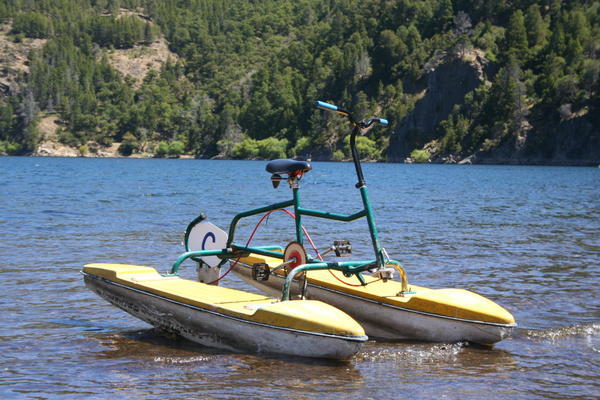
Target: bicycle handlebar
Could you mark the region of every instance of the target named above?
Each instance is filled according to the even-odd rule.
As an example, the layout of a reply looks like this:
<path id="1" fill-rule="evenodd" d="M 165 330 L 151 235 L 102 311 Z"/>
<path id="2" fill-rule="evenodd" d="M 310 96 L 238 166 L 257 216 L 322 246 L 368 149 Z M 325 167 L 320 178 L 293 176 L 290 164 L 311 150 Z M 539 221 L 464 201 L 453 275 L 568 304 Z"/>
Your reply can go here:
<path id="1" fill-rule="evenodd" d="M 360 122 L 356 123 L 352 117 L 351 113 L 339 107 L 329 103 L 321 101 L 316 101 L 314 104 L 315 107 L 326 111 L 330 111 L 349 117 L 353 124 L 358 125 L 362 128 L 366 128 L 370 126 L 374 123 L 378 123 L 385 126 L 389 124 L 388 119 L 378 118 L 372 118 L 365 122 Z"/>
<path id="2" fill-rule="evenodd" d="M 388 120 L 381 118 L 372 118 L 366 121 L 361 121 L 359 122 L 355 121 L 351 113 L 327 102 L 320 101 L 316 101 L 313 106 L 326 111 L 331 111 L 346 116 L 354 127 L 350 136 L 350 146 L 358 180 L 356 187 L 361 188 L 365 187 L 366 185 L 361 166 L 359 153 L 357 149 L 355 140 L 357 135 L 361 134 L 361 131 L 369 127 L 374 123 L 378 123 L 382 125 L 388 125 Z M 375 236 L 373 236 L 373 231 L 372 232 L 373 240 L 377 240 Z M 367 203 L 365 203 L 365 207 L 368 207 Z M 373 228 L 374 230 L 374 222 L 373 224 Z M 377 253 L 380 250 L 376 250 Z"/>
<path id="3" fill-rule="evenodd" d="M 379 118 L 373 118 L 369 120 L 368 120 L 366 124 L 369 126 L 373 123 L 376 122 L 382 125 L 387 126 L 389 123 L 387 119 Z"/>
<path id="4" fill-rule="evenodd" d="M 332 111 L 346 116 L 350 116 L 349 112 L 329 103 L 321 101 L 315 101 L 314 106 L 320 109 L 327 111 Z"/>

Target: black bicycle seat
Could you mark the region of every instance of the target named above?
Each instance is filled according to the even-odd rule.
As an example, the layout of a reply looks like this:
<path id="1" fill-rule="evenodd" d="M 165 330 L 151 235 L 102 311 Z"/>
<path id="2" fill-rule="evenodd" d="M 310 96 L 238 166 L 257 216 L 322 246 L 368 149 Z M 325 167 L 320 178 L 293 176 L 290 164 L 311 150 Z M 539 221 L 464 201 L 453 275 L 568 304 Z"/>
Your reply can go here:
<path id="1" fill-rule="evenodd" d="M 312 168 L 309 162 L 305 161 L 300 161 L 289 159 L 276 159 L 269 162 L 266 167 L 266 171 L 272 174 L 291 174 L 294 172 L 300 171 L 303 173 L 309 172 Z"/>

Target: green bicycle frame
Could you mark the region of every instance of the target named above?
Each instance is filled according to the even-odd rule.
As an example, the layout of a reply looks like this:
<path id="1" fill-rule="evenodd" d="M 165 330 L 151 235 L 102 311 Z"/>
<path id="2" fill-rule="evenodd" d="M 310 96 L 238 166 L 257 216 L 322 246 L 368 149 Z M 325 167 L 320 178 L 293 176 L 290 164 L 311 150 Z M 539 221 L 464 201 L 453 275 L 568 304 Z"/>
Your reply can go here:
<path id="1" fill-rule="evenodd" d="M 366 284 L 361 273 L 367 270 L 384 267 L 389 264 L 401 265 L 396 261 L 390 260 L 385 251 L 380 245 L 378 232 L 376 226 L 367 186 L 363 175 L 355 140 L 361 129 L 366 128 L 374 122 L 381 122 L 388 121 L 373 119 L 366 122 L 355 122 L 349 112 L 336 108 L 336 112 L 347 116 L 354 126 L 350 140 L 350 145 L 358 182 L 355 187 L 360 191 L 363 209 L 353 214 L 343 214 L 305 208 L 301 206 L 299 190 L 297 179 L 292 183 L 293 199 L 239 213 L 233 218 L 229 228 L 227 245 L 225 249 L 194 251 L 188 251 L 182 254 L 173 265 L 169 275 L 176 275 L 182 262 L 189 258 L 196 260 L 200 257 L 207 256 L 216 256 L 222 259 L 219 268 L 229 259 L 244 257 L 252 253 L 282 259 L 284 255 L 281 247 L 267 246 L 248 247 L 233 243 L 238 223 L 241 219 L 268 212 L 289 207 L 293 207 L 295 218 L 295 230 L 297 243 L 303 244 L 304 240 L 302 221 L 303 216 L 346 222 L 353 221 L 366 216 L 375 258 L 371 260 L 340 262 L 325 262 L 309 257 L 308 263 L 297 267 L 287 276 L 283 290 L 282 300 L 289 300 L 289 287 L 294 276 L 304 271 L 330 269 L 341 271 L 346 276 L 355 275 L 362 285 Z M 187 250 L 187 237 L 191 228 L 187 227 L 185 244 Z M 191 225 L 203 218 L 202 216 L 194 220 Z M 328 104 L 326 109 L 331 109 Z"/>

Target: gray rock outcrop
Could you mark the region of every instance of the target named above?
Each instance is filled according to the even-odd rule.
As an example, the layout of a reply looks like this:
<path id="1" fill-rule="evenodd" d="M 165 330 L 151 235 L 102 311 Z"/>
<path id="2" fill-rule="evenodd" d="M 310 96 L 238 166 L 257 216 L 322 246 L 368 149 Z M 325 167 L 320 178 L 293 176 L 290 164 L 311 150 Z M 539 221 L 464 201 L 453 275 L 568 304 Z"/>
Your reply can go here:
<path id="1" fill-rule="evenodd" d="M 463 103 L 465 95 L 478 87 L 485 81 L 487 69 L 489 64 L 481 52 L 474 51 L 462 57 L 452 56 L 445 57 L 438 66 L 432 67 L 427 76 L 427 87 L 425 95 L 418 101 L 412 112 L 405 117 L 390 138 L 390 145 L 388 151 L 388 161 L 401 162 L 416 148 L 422 148 L 424 144 L 436 138 L 436 130 L 439 123 L 447 119 L 455 105 Z"/>

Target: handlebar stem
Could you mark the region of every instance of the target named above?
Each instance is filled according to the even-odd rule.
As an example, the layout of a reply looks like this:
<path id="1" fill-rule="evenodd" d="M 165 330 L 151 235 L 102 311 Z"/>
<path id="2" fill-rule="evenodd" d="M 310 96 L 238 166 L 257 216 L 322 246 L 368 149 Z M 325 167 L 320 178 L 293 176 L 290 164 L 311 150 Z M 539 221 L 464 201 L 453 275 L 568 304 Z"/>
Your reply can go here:
<path id="1" fill-rule="evenodd" d="M 350 144 L 353 161 L 355 168 L 358 180 L 357 185 L 356 183 L 356 188 L 360 188 L 366 185 L 366 184 L 362 170 L 360 159 L 357 148 L 355 143 L 357 134 L 361 133 L 360 132 L 360 128 L 358 124 L 356 124 L 351 134 L 350 140 Z"/>

